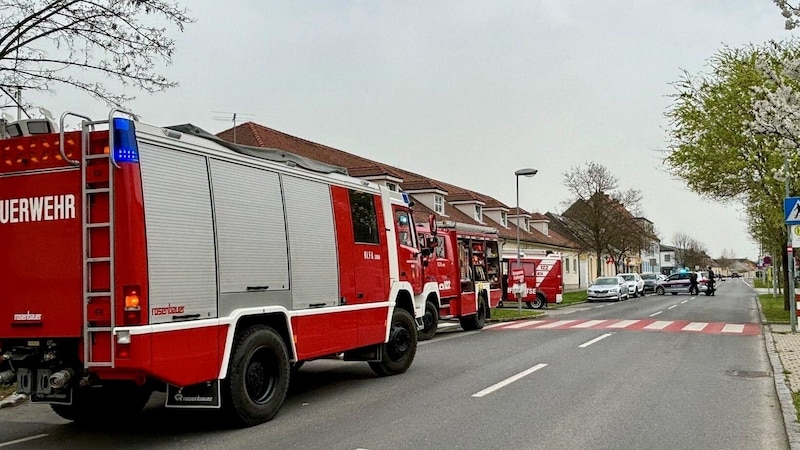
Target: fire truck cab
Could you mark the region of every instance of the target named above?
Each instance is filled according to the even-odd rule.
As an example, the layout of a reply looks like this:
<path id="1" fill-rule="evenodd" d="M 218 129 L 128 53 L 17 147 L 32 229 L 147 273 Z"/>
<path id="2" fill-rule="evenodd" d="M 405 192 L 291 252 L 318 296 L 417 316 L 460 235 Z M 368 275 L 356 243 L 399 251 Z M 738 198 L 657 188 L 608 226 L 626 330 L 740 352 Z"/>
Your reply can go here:
<path id="1" fill-rule="evenodd" d="M 252 425 L 272 420 L 285 400 L 292 366 L 321 357 L 366 361 L 379 376 L 406 372 L 414 358 L 426 302 L 438 301 L 438 284 L 423 277 L 422 257 L 430 251 L 420 248 L 407 196 L 346 175 L 342 169 L 297 157 L 283 151 L 233 145 L 191 126 L 164 128 L 142 124 L 131 113 L 115 110 L 99 122 L 70 112 L 61 116 L 60 132 L 24 133 L 0 141 L 0 303 L 0 380 L 16 379 L 18 392 L 28 394 L 33 402 L 51 403 L 54 412 L 70 420 L 97 421 L 140 410 L 155 389 L 167 392 L 167 407 L 219 409 L 234 425 Z M 64 119 L 72 115 L 82 120 L 80 131 L 64 132 Z"/>

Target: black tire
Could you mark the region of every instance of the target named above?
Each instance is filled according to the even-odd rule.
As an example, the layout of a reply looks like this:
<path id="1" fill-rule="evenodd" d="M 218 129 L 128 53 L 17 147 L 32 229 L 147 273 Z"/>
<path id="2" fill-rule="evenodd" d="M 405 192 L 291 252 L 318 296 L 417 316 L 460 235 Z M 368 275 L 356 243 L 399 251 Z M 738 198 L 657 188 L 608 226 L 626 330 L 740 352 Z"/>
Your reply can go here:
<path id="1" fill-rule="evenodd" d="M 484 298 L 480 296 L 476 314 L 459 318 L 459 321 L 462 328 L 467 331 L 482 329 L 485 325 L 487 314 L 487 304 Z"/>
<path id="2" fill-rule="evenodd" d="M 439 315 L 439 311 L 434 302 L 430 300 L 426 302 L 425 313 L 423 317 L 423 322 L 424 326 L 423 329 L 418 331 L 418 340 L 423 341 L 431 339 L 435 336 L 438 327 Z"/>
<path id="3" fill-rule="evenodd" d="M 502 308 L 504 304 L 502 300 L 501 299 L 498 303 L 497 307 L 500 308 Z"/>
<path id="4" fill-rule="evenodd" d="M 540 309 L 544 308 L 546 303 L 546 299 L 544 298 L 543 294 L 537 293 L 536 298 L 534 301 L 530 302 L 526 302 L 526 306 L 530 309 Z"/>
<path id="5" fill-rule="evenodd" d="M 640 291 L 640 296 L 643 297 L 645 297 L 646 293 L 646 289 L 642 289 L 641 293 Z"/>
<path id="6" fill-rule="evenodd" d="M 147 403 L 153 391 L 149 387 L 136 385 L 134 382 L 107 382 L 102 386 L 77 388 L 73 394 L 73 405 L 64 405 L 52 404 L 51 409 L 62 418 L 86 425 L 115 423 L 119 423 L 121 419 L 128 419 L 138 414 Z"/>
<path id="7" fill-rule="evenodd" d="M 665 294 L 665 290 L 662 286 L 658 286 L 655 290 L 656 294 L 659 295 L 663 295 Z"/>
<path id="8" fill-rule="evenodd" d="M 265 325 L 254 325 L 242 331 L 235 340 L 227 376 L 223 383 L 223 407 L 227 418 L 234 426 L 251 426 L 269 421 L 277 414 L 285 399 L 288 390 L 290 375 L 290 367 L 288 351 L 285 342 L 274 329 Z"/>
<path id="9" fill-rule="evenodd" d="M 633 298 L 637 298 L 638 296 L 638 290 L 635 289 L 633 296 Z"/>
<path id="10" fill-rule="evenodd" d="M 621 292 L 618 292 L 618 294 L 615 300 L 614 301 L 616 302 L 620 302 L 622 300 L 622 296 Z"/>
<path id="11" fill-rule="evenodd" d="M 392 322 L 388 342 L 382 344 L 382 360 L 379 362 L 369 362 L 370 368 L 377 374 L 383 376 L 387 376 L 399 374 L 405 372 L 410 366 L 414 359 L 417 347 L 417 339 L 416 322 L 409 312 L 400 308 L 396 308 L 392 316 Z"/>

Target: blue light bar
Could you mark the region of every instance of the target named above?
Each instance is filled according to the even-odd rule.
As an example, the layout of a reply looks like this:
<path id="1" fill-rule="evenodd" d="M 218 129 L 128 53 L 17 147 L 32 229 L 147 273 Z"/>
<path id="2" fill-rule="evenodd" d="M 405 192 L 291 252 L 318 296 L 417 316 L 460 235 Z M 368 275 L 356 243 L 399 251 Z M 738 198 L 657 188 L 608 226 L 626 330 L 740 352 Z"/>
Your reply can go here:
<path id="1" fill-rule="evenodd" d="M 136 139 L 134 122 L 128 119 L 119 117 L 113 119 L 114 145 L 113 151 L 114 159 L 117 163 L 132 162 L 139 162 L 138 145 Z"/>

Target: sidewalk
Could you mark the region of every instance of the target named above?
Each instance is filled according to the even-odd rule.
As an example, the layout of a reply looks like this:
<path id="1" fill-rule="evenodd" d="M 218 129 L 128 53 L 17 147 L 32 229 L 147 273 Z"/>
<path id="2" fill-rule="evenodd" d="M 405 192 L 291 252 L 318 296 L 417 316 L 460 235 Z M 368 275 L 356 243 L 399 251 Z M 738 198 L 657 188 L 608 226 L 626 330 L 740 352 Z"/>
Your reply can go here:
<path id="1" fill-rule="evenodd" d="M 797 412 L 791 394 L 800 392 L 800 333 L 791 333 L 791 327 L 787 324 L 768 324 L 760 308 L 760 302 L 757 302 L 762 322 L 766 348 L 773 370 L 772 370 L 777 394 L 780 402 L 785 425 L 791 449 L 800 450 L 800 424 L 797 419 Z M 754 288 L 757 294 L 770 293 L 772 289 L 760 288 Z"/>

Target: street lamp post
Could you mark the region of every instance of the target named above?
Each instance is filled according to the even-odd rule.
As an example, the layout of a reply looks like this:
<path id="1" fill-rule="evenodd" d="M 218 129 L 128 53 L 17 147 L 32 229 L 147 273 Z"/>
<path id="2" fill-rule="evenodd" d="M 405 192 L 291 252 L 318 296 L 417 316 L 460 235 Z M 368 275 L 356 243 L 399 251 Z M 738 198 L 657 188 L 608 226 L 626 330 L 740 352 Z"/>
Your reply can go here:
<path id="1" fill-rule="evenodd" d="M 517 249 L 516 267 L 521 268 L 521 258 L 520 235 L 520 217 L 519 194 L 519 177 L 522 176 L 531 177 L 537 174 L 538 170 L 530 168 L 526 168 L 515 171 L 516 187 L 516 223 L 517 229 L 516 233 Z M 516 294 L 518 302 L 518 315 L 521 316 L 522 293 L 520 285 L 518 285 Z"/>

